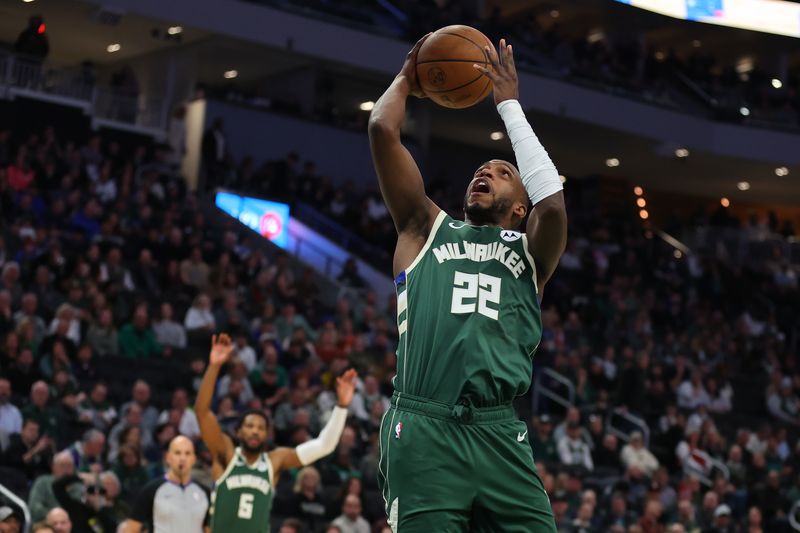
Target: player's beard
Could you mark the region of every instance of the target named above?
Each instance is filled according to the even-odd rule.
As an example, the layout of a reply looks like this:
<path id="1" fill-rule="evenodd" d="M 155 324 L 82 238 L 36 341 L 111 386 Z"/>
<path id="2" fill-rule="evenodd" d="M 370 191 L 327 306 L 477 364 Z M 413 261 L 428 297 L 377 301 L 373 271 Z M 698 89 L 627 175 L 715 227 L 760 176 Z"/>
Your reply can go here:
<path id="1" fill-rule="evenodd" d="M 469 201 L 469 190 L 464 197 L 463 209 L 467 219 L 473 224 L 478 225 L 499 225 L 512 206 L 512 201 L 494 196 L 492 202 L 489 206 L 485 207 L 476 202 L 470 204 Z"/>
<path id="2" fill-rule="evenodd" d="M 242 440 L 240 444 L 241 448 L 243 449 L 245 453 L 253 455 L 261 453 L 265 450 L 266 445 L 265 441 L 260 442 L 256 447 L 252 447 L 248 444 L 246 440 Z"/>

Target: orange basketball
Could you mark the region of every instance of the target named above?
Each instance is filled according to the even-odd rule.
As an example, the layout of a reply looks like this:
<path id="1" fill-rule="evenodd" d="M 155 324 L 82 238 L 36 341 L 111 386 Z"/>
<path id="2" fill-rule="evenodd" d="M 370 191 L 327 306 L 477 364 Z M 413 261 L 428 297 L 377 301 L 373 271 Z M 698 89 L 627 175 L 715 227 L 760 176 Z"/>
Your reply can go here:
<path id="1" fill-rule="evenodd" d="M 429 36 L 418 51 L 416 66 L 418 79 L 422 89 L 430 99 L 440 105 L 450 108 L 465 108 L 475 105 L 486 97 L 492 90 L 491 80 L 475 68 L 472 64 L 490 65 L 484 46 L 493 46 L 487 37 L 477 29 L 462 25 L 452 25 L 440 29 Z"/>

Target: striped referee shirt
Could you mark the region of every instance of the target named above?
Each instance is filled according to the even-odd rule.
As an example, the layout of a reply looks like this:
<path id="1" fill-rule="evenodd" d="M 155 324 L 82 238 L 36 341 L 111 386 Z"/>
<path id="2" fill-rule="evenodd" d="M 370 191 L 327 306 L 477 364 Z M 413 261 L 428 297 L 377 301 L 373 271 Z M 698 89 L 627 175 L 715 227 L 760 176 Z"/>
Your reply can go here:
<path id="1" fill-rule="evenodd" d="M 209 492 L 200 485 L 192 481 L 185 485 L 181 485 L 164 477 L 151 481 L 142 488 L 131 514 L 130 518 L 148 526 L 151 533 L 203 533 L 203 526 L 208 524 Z"/>

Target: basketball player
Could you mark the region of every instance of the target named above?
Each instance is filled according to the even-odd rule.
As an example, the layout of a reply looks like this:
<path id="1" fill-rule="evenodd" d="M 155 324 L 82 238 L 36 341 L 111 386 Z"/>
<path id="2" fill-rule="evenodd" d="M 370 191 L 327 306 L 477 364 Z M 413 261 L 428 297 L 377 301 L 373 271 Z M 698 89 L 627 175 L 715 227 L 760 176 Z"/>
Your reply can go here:
<path id="1" fill-rule="evenodd" d="M 355 370 L 351 369 L 337 379 L 337 403 L 328 422 L 318 437 L 293 448 L 278 448 L 267 453 L 268 421 L 263 411 L 252 410 L 242 414 L 237 431 L 239 446 L 235 447 L 231 438 L 222 432 L 210 407 L 219 371 L 229 359 L 234 347 L 228 335 L 213 336 L 208 366 L 199 391 L 195 407 L 203 439 L 213 458 L 212 472 L 215 482 L 212 499 L 211 533 L 268 533 L 270 529 L 270 514 L 274 487 L 282 471 L 309 465 L 334 451 L 345 425 L 348 407 L 352 399 L 357 376 Z"/>
<path id="2" fill-rule="evenodd" d="M 499 158 L 481 164 L 469 181 L 464 199 L 465 221 L 453 219 L 427 198 L 419 168 L 399 139 L 408 95 L 423 97 L 415 76 L 415 57 L 425 37 L 409 52 L 402 70 L 375 105 L 368 124 L 371 149 L 380 187 L 398 234 L 394 264 L 400 339 L 392 405 L 381 426 L 379 479 L 393 532 L 556 532 L 553 515 L 535 466 L 525 424 L 516 418 L 511 401 L 530 387 L 533 354 L 542 336 L 539 299 L 565 248 L 567 225 L 561 181 L 555 167 L 527 121 L 518 101 L 518 84 L 511 47 L 501 40 L 498 52 L 486 47 L 491 68 L 476 67 L 493 81 L 495 102 L 508 132 L 519 168 Z M 517 232 L 527 217 L 525 232 Z"/>

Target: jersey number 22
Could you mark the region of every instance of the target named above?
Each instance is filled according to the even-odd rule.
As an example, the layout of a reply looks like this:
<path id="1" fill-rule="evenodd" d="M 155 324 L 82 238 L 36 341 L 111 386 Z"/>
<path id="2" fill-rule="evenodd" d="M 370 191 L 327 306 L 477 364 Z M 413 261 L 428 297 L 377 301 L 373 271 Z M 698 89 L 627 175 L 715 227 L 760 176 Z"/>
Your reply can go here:
<path id="1" fill-rule="evenodd" d="M 489 318 L 497 320 L 499 315 L 499 309 L 489 306 L 493 304 L 499 307 L 501 291 L 501 278 L 482 273 L 472 274 L 456 271 L 454 275 L 454 283 L 451 307 L 452 314 L 467 314 L 477 312 Z"/>

